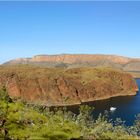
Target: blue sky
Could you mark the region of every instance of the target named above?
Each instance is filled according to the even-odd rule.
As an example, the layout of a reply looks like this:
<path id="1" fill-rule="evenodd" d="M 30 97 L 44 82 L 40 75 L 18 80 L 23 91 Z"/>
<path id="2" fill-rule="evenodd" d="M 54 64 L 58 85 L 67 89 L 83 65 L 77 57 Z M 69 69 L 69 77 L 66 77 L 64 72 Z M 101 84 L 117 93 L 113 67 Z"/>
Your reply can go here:
<path id="1" fill-rule="evenodd" d="M 0 2 L 0 64 L 8 60 L 21 57 L 31 57 L 38 54 L 59 54 L 64 53 L 79 54 L 113 54 L 126 56 L 133 57 L 140 57 L 140 2 L 132 2 L 128 1 L 122 2 L 123 1 L 113 2 L 109 1 L 109 2 L 102 1 L 98 2 L 94 1 L 84 2 L 65 2 L 61 2 Z"/>

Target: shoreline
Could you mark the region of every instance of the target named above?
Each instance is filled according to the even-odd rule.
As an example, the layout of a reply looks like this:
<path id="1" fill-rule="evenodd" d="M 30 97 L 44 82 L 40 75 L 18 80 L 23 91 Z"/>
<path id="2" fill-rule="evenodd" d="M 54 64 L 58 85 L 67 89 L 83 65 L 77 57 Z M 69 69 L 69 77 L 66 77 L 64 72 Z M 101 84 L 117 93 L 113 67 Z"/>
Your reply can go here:
<path id="1" fill-rule="evenodd" d="M 110 96 L 102 97 L 95 99 L 91 100 L 83 101 L 79 103 L 67 104 L 63 104 L 49 105 L 44 104 L 32 103 L 27 103 L 30 105 L 36 105 L 34 104 L 38 105 L 43 106 L 50 108 L 57 107 L 69 107 L 82 105 L 88 103 L 99 101 L 106 100 L 117 97 L 123 97 L 127 96 L 125 97 L 130 96 L 136 96 L 138 91 L 139 91 L 137 88 L 136 92 L 131 93 L 133 92 L 126 94 L 128 95 L 125 95 L 121 93 L 118 93 L 120 94 Z"/>
<path id="2" fill-rule="evenodd" d="M 131 96 L 136 96 L 138 91 L 136 93 L 132 93 L 125 95 L 120 94 L 111 96 L 98 98 L 93 100 L 83 101 L 82 102 L 78 104 L 79 103 L 71 104 L 62 105 L 54 106 L 49 106 L 52 107 L 68 107 L 73 106 L 80 105 L 88 103 L 93 102 L 104 100 L 106 100 L 112 98 L 118 97 Z"/>

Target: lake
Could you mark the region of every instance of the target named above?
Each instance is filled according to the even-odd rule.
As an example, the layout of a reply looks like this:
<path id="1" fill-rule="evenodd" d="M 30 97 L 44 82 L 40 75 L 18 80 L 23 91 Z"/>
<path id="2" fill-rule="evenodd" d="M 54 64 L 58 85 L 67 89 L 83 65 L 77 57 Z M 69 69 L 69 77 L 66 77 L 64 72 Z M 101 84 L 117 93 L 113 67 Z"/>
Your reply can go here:
<path id="1" fill-rule="evenodd" d="M 94 106 L 95 108 L 93 112 L 93 117 L 96 118 L 97 118 L 97 116 L 101 113 L 103 114 L 105 111 L 106 109 L 108 112 L 109 118 L 113 120 L 117 119 L 115 118 L 120 118 L 125 121 L 125 124 L 129 126 L 130 125 L 132 125 L 135 119 L 135 117 L 139 112 L 140 114 L 140 92 L 138 92 L 137 95 L 133 96 L 129 96 L 115 97 L 105 100 L 96 101 L 88 103 L 85 103 L 91 106 Z M 75 107 L 71 110 L 74 112 L 77 112 L 78 108 L 79 107 Z M 138 84 L 140 90 L 140 79 L 136 79 L 137 84 Z M 114 111 L 110 111 L 110 107 L 116 107 L 116 110 Z"/>

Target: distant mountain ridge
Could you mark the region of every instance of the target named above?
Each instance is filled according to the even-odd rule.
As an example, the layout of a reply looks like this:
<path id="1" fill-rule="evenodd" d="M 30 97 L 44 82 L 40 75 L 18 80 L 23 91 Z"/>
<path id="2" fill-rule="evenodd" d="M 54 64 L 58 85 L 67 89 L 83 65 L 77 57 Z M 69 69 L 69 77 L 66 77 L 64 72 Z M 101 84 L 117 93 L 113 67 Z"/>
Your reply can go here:
<path id="1" fill-rule="evenodd" d="M 120 56 L 114 55 L 110 55 L 92 54 L 61 54 L 59 55 L 37 55 L 31 58 L 19 58 L 5 63 L 2 65 L 10 65 L 23 64 L 36 65 L 48 67 L 68 67 L 66 68 L 83 67 L 90 66 L 92 67 L 105 66 L 109 67 L 118 68 L 127 71 L 140 71 L 140 59 L 138 58 L 132 58 Z"/>

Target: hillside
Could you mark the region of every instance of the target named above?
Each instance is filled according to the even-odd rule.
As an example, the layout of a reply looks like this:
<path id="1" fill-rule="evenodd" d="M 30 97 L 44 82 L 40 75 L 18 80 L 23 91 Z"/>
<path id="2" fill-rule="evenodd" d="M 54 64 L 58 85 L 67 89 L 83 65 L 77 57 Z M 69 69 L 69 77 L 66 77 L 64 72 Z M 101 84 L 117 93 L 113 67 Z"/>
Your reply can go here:
<path id="1" fill-rule="evenodd" d="M 135 95 L 138 88 L 135 81 L 130 74 L 125 73 L 119 70 L 115 70 L 111 68 L 93 68 L 89 67 L 85 68 L 75 68 L 71 69 L 57 68 L 44 68 L 29 66 L 0 66 L 0 87 L 5 86 L 7 89 L 10 96 L 15 97 L 19 97 L 30 102 L 34 102 L 46 104 L 48 106 L 67 105 L 80 104 L 83 102 L 93 101 L 96 100 L 109 98 L 115 96 Z"/>
<path id="2" fill-rule="evenodd" d="M 61 67 L 70 68 L 87 67 L 97 67 L 102 66 L 115 68 L 124 70 L 125 71 L 140 71 L 140 59 L 124 57 L 120 56 L 112 55 L 104 55 L 86 54 L 73 54 L 75 55 L 69 54 L 63 54 L 61 55 L 39 55 L 35 56 L 32 58 L 21 58 L 9 61 L 9 62 L 4 63 L 4 65 L 8 65 L 25 64 L 34 65 L 46 67 Z"/>

